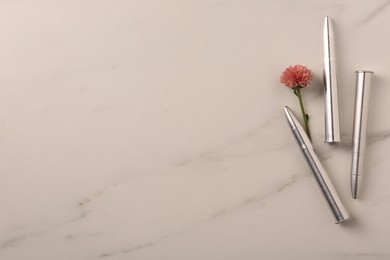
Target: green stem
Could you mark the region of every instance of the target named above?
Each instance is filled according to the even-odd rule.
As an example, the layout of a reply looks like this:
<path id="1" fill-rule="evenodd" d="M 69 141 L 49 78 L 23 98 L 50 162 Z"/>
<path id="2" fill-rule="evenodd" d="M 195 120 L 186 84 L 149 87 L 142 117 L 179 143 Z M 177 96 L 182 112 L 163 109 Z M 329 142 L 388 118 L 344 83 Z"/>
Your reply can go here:
<path id="1" fill-rule="evenodd" d="M 304 107 L 301 92 L 299 87 L 295 89 L 294 88 L 294 92 L 298 98 L 301 109 L 302 115 L 304 119 L 305 130 L 311 142 L 311 136 L 308 124 L 309 118 L 309 117 L 306 113 Z"/>

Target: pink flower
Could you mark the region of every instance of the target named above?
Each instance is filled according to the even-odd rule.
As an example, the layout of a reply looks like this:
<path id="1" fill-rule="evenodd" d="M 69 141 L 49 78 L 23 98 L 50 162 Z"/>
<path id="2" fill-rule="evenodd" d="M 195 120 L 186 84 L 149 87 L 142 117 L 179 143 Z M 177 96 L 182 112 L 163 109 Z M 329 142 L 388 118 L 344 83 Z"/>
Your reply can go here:
<path id="1" fill-rule="evenodd" d="M 313 76 L 311 71 L 306 67 L 301 65 L 294 65 L 296 66 L 291 66 L 287 68 L 286 69 L 282 74 L 280 78 L 281 82 L 282 83 L 288 87 L 293 89 L 306 87 L 310 82 L 311 81 Z"/>

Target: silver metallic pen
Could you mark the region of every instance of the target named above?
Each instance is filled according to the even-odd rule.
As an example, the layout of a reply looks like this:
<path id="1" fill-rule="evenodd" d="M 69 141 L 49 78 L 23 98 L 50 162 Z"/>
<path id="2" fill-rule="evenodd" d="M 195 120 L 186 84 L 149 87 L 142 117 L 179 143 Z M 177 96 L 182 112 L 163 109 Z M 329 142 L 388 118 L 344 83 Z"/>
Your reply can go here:
<path id="1" fill-rule="evenodd" d="M 314 151 L 311 143 L 306 133 L 303 128 L 289 108 L 286 105 L 284 108 L 284 112 L 288 125 L 297 144 L 314 177 L 317 184 L 335 220 L 336 225 L 337 224 L 349 219 L 349 215 L 342 203 L 337 193 L 326 172 Z"/>
<path id="2" fill-rule="evenodd" d="M 369 103 L 369 98 L 371 86 L 371 81 L 373 73 L 372 71 L 360 70 L 356 72 L 356 83 L 355 106 L 354 117 L 353 136 L 352 155 L 351 178 L 351 190 L 352 196 L 355 200 L 357 197 L 358 191 L 361 185 L 362 178 L 364 165 L 364 155 L 366 143 L 367 119 Z"/>
<path id="3" fill-rule="evenodd" d="M 325 142 L 330 143 L 337 142 L 341 142 L 340 132 L 339 113 L 338 97 L 337 86 L 337 79 L 336 58 L 334 44 L 334 36 L 332 24 L 330 18 L 327 16 L 324 21 L 323 36 L 323 71 L 325 104 Z"/>

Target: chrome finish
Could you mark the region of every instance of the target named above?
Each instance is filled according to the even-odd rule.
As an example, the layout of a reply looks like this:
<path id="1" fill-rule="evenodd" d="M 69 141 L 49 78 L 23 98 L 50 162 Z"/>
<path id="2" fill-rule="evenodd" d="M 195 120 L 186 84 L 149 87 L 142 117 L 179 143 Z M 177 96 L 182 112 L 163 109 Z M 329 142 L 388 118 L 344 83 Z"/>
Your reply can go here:
<path id="1" fill-rule="evenodd" d="M 325 142 L 329 143 L 336 142 L 341 142 L 340 131 L 338 98 L 337 85 L 336 59 L 335 57 L 333 28 L 329 16 L 325 17 L 323 32 L 323 71 L 325 104 Z"/>
<path id="2" fill-rule="evenodd" d="M 352 197 L 356 200 L 361 183 L 364 167 L 364 156 L 366 144 L 367 120 L 369 103 L 369 99 L 371 84 L 371 80 L 373 75 L 372 71 L 360 70 L 356 72 L 356 84 L 355 107 L 354 115 L 353 134 L 352 164 L 351 169 L 351 187 Z"/>
<path id="3" fill-rule="evenodd" d="M 302 153 L 304 158 L 307 163 L 324 198 L 335 220 L 336 225 L 337 224 L 349 219 L 349 215 L 342 203 L 333 185 L 326 172 L 314 151 L 311 143 L 306 133 L 303 128 L 289 108 L 286 105 L 284 108 L 284 112 L 288 125 L 292 132 L 294 138 L 299 148 Z"/>

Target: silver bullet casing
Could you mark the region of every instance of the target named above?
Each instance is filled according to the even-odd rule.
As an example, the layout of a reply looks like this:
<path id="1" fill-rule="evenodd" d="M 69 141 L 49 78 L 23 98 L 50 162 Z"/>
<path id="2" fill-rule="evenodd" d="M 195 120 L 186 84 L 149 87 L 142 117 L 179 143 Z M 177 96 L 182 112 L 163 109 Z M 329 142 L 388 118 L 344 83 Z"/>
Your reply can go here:
<path id="1" fill-rule="evenodd" d="M 313 175 L 319 189 L 335 220 L 336 225 L 337 224 L 349 219 L 349 215 L 341 201 L 329 177 L 315 153 L 311 143 L 306 133 L 303 128 L 289 108 L 285 105 L 284 112 L 287 123 L 298 146 L 298 147 L 302 154 Z"/>
<path id="2" fill-rule="evenodd" d="M 356 73 L 356 86 L 355 103 L 354 118 L 353 129 L 352 152 L 351 180 L 351 190 L 352 196 L 355 200 L 357 198 L 358 190 L 360 190 L 360 184 L 362 179 L 364 164 L 364 158 L 366 143 L 367 122 L 368 116 L 369 99 L 373 72 L 364 70 L 357 70 Z"/>
<path id="3" fill-rule="evenodd" d="M 324 21 L 323 36 L 323 70 L 324 88 L 325 108 L 324 106 L 325 114 L 325 143 L 341 142 L 340 130 L 339 113 L 338 95 L 337 86 L 337 77 L 336 58 L 334 45 L 334 38 L 333 27 L 331 21 L 331 19 L 327 16 Z"/>

